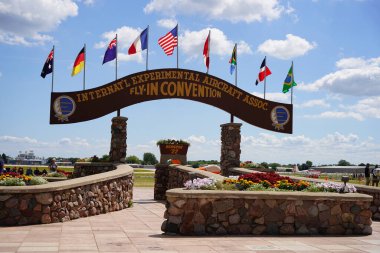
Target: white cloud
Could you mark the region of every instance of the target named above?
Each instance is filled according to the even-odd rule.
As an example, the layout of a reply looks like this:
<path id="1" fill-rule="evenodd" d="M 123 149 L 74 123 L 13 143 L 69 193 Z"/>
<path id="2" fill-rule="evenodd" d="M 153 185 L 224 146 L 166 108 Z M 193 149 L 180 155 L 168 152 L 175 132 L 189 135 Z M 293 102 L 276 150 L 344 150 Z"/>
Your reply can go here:
<path id="1" fill-rule="evenodd" d="M 138 36 L 139 36 L 143 29 L 139 28 L 135 28 L 126 26 L 121 27 L 114 30 L 103 33 L 101 37 L 104 39 L 93 46 L 98 49 L 102 49 L 106 50 L 106 48 L 111 40 L 118 34 L 118 61 L 132 61 L 143 62 L 143 58 L 141 52 L 131 55 L 128 55 L 128 50 L 131 45 Z"/>
<path id="2" fill-rule="evenodd" d="M 266 92 L 266 99 L 269 100 L 273 101 L 286 103 L 290 103 L 290 96 L 292 96 L 288 93 L 284 93 L 276 92 L 272 93 Z M 255 92 L 253 92 L 252 95 L 262 98 L 264 97 L 263 93 Z"/>
<path id="3" fill-rule="evenodd" d="M 360 58 L 343 58 L 336 63 L 338 70 L 328 74 L 310 84 L 302 84 L 297 87 L 301 90 L 312 91 L 317 91 L 321 89 L 326 89 L 331 92 L 339 94 L 357 96 L 380 96 L 380 57 L 377 58 L 366 59 Z"/>
<path id="4" fill-rule="evenodd" d="M 322 163 L 337 163 L 339 160 L 344 159 L 357 164 L 361 162 L 377 162 L 380 158 L 380 145 L 375 142 L 372 138 L 362 139 L 357 135 L 352 133 L 346 134 L 335 132 L 319 138 L 311 138 L 304 135 L 296 135 L 281 137 L 281 135 L 261 133 L 256 136 L 242 136 L 242 160 L 252 160 L 255 162 L 260 162 L 265 161 L 269 162 L 296 163 L 301 163 L 311 159 L 315 164 Z M 288 155 L 291 149 L 293 156 Z M 274 159 L 272 154 L 276 154 Z"/>
<path id="5" fill-rule="evenodd" d="M 226 35 L 220 30 L 216 28 L 208 28 L 198 31 L 191 31 L 187 30 L 181 35 L 179 39 L 181 42 L 181 49 L 190 59 L 202 56 L 201 52 L 202 52 L 204 45 L 204 43 L 208 35 L 209 31 L 211 31 L 210 49 L 210 53 L 221 57 L 230 55 L 234 46 L 234 42 L 228 39 Z M 238 51 L 239 55 L 244 54 L 251 54 L 252 52 L 248 44 L 244 41 L 240 41 L 238 44 Z M 199 54 L 194 54 L 194 52 L 200 52 Z"/>
<path id="6" fill-rule="evenodd" d="M 37 140 L 29 137 L 24 137 L 6 136 L 0 136 L 0 142 L 17 143 L 37 143 Z"/>
<path id="7" fill-rule="evenodd" d="M 319 114 L 313 115 L 307 115 L 303 116 L 306 118 L 315 119 L 325 118 L 330 119 L 354 119 L 359 121 L 363 121 L 364 119 L 364 118 L 360 113 L 347 111 L 326 111 Z"/>
<path id="8" fill-rule="evenodd" d="M 204 136 L 200 136 L 192 135 L 188 137 L 187 140 L 188 141 L 191 143 L 198 143 L 202 144 L 206 143 L 206 137 Z"/>
<path id="9" fill-rule="evenodd" d="M 250 23 L 253 22 L 260 22 L 264 20 L 270 21 L 278 19 L 287 11 L 286 7 L 280 4 L 278 0 L 268 0 L 264 1 L 260 0 L 206 0 L 202 1 L 184 0 L 179 1 L 175 0 L 151 0 L 144 8 L 145 13 L 158 12 L 168 16 L 183 15 L 199 15 L 210 19 L 219 20 L 226 20 L 233 23 L 242 22 Z"/>
<path id="10" fill-rule="evenodd" d="M 361 114 L 363 116 L 369 118 L 375 118 L 380 119 L 380 96 L 376 96 L 378 97 L 371 97 L 359 100 L 356 105 L 348 106 L 348 110 L 354 111 Z"/>
<path id="11" fill-rule="evenodd" d="M 32 1 L 26 0 L 14 0 L 10 1 L 4 1 L 0 2 L 0 43 L 15 45 L 23 45 L 27 46 L 38 45 L 42 45 L 46 42 L 54 40 L 53 38 L 45 33 L 54 30 L 62 21 L 71 16 L 76 16 L 78 13 L 78 7 L 76 3 L 71 0 L 49 0 L 51 1 L 37 0 Z"/>
<path id="12" fill-rule="evenodd" d="M 161 19 L 157 21 L 157 25 L 164 28 L 171 29 L 175 27 L 177 25 L 178 21 L 175 19 Z"/>
<path id="13" fill-rule="evenodd" d="M 320 107 L 327 108 L 331 106 L 329 103 L 328 103 L 323 99 L 317 99 L 313 100 L 310 100 L 304 103 L 300 104 L 296 104 L 295 107 L 303 108 L 314 107 Z"/>
<path id="14" fill-rule="evenodd" d="M 295 58 L 306 54 L 313 49 L 318 45 L 314 42 L 310 42 L 305 39 L 291 34 L 287 34 L 285 40 L 274 40 L 270 39 L 265 41 L 260 45 L 258 47 L 258 51 L 263 54 L 269 55 L 276 58 L 286 60 Z"/>

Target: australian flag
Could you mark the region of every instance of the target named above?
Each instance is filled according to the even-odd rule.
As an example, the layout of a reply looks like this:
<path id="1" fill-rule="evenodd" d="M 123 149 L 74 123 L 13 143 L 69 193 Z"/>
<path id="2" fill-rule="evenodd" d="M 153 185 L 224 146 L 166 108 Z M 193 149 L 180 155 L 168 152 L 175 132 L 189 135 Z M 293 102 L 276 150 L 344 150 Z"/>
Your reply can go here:
<path id="1" fill-rule="evenodd" d="M 114 60 L 116 58 L 117 50 L 117 37 L 115 37 L 109 44 L 105 53 L 103 61 L 103 64 L 110 61 Z"/>
<path id="2" fill-rule="evenodd" d="M 54 56 L 54 47 L 49 54 L 44 65 L 41 73 L 41 77 L 44 78 L 49 74 L 53 72 Z"/>

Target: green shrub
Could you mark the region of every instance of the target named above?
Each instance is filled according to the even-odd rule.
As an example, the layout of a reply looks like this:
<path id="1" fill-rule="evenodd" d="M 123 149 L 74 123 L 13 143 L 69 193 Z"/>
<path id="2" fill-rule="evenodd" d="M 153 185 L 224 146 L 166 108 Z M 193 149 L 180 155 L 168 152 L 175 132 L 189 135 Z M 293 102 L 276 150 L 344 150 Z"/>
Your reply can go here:
<path id="1" fill-rule="evenodd" d="M 48 173 L 47 176 L 48 177 L 66 177 L 63 173 L 57 172 L 50 172 L 52 173 Z"/>
<path id="2" fill-rule="evenodd" d="M 12 178 L 5 178 L 2 180 L 0 180 L 0 186 L 24 186 L 26 185 L 24 181 L 20 178 L 10 177 Z"/>
<path id="3" fill-rule="evenodd" d="M 31 185 L 39 185 L 48 183 L 48 181 L 41 177 L 32 177 L 28 184 Z"/>

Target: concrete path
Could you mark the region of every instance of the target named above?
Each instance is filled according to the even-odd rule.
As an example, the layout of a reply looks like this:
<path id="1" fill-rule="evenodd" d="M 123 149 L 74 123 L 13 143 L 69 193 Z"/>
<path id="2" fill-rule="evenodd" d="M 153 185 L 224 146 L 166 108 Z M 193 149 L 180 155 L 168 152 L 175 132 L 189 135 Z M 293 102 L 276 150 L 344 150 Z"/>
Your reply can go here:
<path id="1" fill-rule="evenodd" d="M 168 236 L 162 235 L 160 228 L 163 221 L 164 204 L 153 200 L 153 188 L 135 188 L 133 208 L 107 214 L 62 223 L 17 227 L 0 227 L 0 252 L 64 252 L 68 253 L 103 252 L 131 252 L 154 253 L 170 253 L 187 252 L 191 253 L 214 252 L 244 253 L 253 252 L 261 252 L 265 253 L 274 252 L 342 252 L 346 253 L 355 252 L 380 252 L 380 222 L 373 222 L 373 234 L 369 236 L 336 237 L 328 236 L 287 237 L 283 236 L 235 236 L 213 237 L 196 237 Z"/>

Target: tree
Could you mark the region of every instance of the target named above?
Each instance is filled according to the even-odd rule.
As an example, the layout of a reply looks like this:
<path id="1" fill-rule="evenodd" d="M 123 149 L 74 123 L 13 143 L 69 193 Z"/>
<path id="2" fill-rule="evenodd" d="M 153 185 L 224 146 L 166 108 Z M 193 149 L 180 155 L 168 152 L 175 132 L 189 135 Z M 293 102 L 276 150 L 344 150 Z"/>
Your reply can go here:
<path id="1" fill-rule="evenodd" d="M 277 166 L 278 167 L 282 166 L 278 163 L 269 163 L 269 167 L 273 169 L 273 170 L 277 170 Z"/>
<path id="2" fill-rule="evenodd" d="M 144 153 L 143 156 L 143 160 L 144 164 L 151 165 L 157 164 L 158 162 L 154 154 L 152 153 L 147 152 L 149 153 Z"/>
<path id="3" fill-rule="evenodd" d="M 312 161 L 308 161 L 310 160 L 306 161 L 306 165 L 308 165 L 308 167 L 312 167 L 313 164 Z"/>
<path id="4" fill-rule="evenodd" d="M 4 163 L 5 164 L 9 163 L 8 162 L 8 161 L 7 157 L 5 153 L 4 152 L 1 156 Z"/>
<path id="5" fill-rule="evenodd" d="M 338 162 L 338 166 L 350 166 L 351 164 L 347 161 L 342 159 L 343 160 L 341 160 Z"/>
<path id="6" fill-rule="evenodd" d="M 269 166 L 267 162 L 261 162 L 263 163 L 259 164 L 265 168 L 269 168 Z"/>
<path id="7" fill-rule="evenodd" d="M 141 164 L 141 160 L 136 156 L 133 155 L 131 156 L 126 157 L 126 163 L 131 164 Z"/>
<path id="8" fill-rule="evenodd" d="M 103 158 L 100 158 L 100 161 L 103 162 L 109 162 L 109 155 L 106 154 L 101 157 Z"/>

